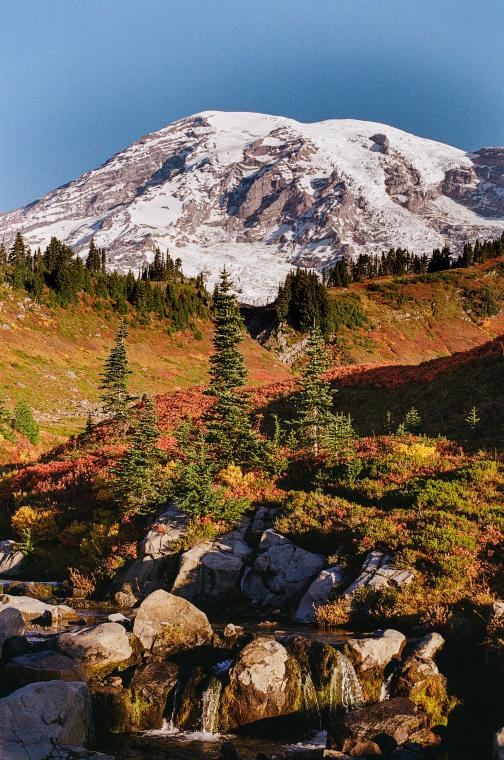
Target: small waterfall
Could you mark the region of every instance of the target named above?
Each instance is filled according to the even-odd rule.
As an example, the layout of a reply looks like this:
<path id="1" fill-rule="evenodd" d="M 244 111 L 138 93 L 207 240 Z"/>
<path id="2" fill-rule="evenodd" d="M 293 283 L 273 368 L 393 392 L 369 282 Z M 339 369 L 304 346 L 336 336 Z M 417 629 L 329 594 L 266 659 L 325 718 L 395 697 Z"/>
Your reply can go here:
<path id="1" fill-rule="evenodd" d="M 363 697 L 362 688 L 352 664 L 348 658 L 337 650 L 337 656 L 339 665 L 340 685 L 341 690 L 339 696 L 341 700 L 341 704 L 346 710 L 358 707 L 363 704 Z M 333 697 L 331 692 L 331 711 L 332 709 L 332 701 Z M 332 680 L 331 682 L 331 690 L 333 687 Z"/>
<path id="2" fill-rule="evenodd" d="M 302 687 L 303 705 L 305 712 L 310 713 L 317 716 L 319 728 L 322 724 L 322 723 L 320 706 L 317 693 L 310 673 L 308 671 L 303 678 Z"/>
<path id="3" fill-rule="evenodd" d="M 216 678 L 212 678 L 208 686 L 202 695 L 201 729 L 203 733 L 214 734 L 218 732 L 219 710 L 220 698 L 222 690 L 222 682 Z"/>
<path id="4" fill-rule="evenodd" d="M 178 729 L 175 722 L 177 710 L 179 706 L 179 700 L 182 690 L 182 683 L 181 679 L 178 679 L 171 695 L 171 703 L 169 711 L 169 716 L 163 722 L 163 731 L 175 733 Z"/>
<path id="5" fill-rule="evenodd" d="M 392 671 L 388 677 L 382 682 L 379 700 L 381 702 L 390 699 L 391 693 L 391 688 L 392 682 L 394 675 L 394 671 Z"/>

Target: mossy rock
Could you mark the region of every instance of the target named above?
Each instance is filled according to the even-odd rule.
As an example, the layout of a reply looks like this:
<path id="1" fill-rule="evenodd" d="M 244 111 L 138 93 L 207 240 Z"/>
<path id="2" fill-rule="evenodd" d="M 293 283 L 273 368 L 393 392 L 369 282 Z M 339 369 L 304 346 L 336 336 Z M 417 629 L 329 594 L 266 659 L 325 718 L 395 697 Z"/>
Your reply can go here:
<path id="1" fill-rule="evenodd" d="M 426 714 L 429 728 L 437 726 L 446 726 L 448 721 L 448 716 L 459 703 L 457 698 L 448 694 L 446 680 L 443 675 L 439 674 L 430 677 L 411 689 L 410 695 L 410 699 Z"/>

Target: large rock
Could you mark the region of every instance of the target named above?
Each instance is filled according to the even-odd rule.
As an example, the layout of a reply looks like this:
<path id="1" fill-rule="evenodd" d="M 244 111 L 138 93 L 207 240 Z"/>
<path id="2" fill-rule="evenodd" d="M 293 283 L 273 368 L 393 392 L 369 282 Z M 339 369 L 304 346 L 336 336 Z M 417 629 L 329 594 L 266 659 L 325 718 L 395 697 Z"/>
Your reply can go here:
<path id="1" fill-rule="evenodd" d="M 359 589 L 366 587 L 377 590 L 390 587 L 397 588 L 401 588 L 411 583 L 414 578 L 414 573 L 410 570 L 399 568 L 393 564 L 392 558 L 388 555 L 375 551 L 367 555 L 363 564 L 358 578 L 345 590 L 344 595 L 349 596 L 353 595 Z"/>
<path id="2" fill-rule="evenodd" d="M 118 623 L 109 622 L 83 628 L 76 631 L 61 633 L 58 638 L 58 647 L 62 652 L 83 665 L 87 674 L 91 677 L 98 677 L 106 675 L 116 668 L 127 663 L 133 655 L 133 651 L 128 634 L 123 626 Z"/>
<path id="3" fill-rule="evenodd" d="M 10 760 L 46 760 L 59 755 L 51 755 L 56 745 L 68 745 L 78 747 L 87 747 L 92 737 L 92 720 L 90 695 L 87 685 L 81 682 L 48 681 L 43 683 L 30 684 L 0 700 L 0 757 Z"/>
<path id="4" fill-rule="evenodd" d="M 16 636 L 23 636 L 25 629 L 25 625 L 23 617 L 20 611 L 14 608 L 6 607 L 8 608 L 0 609 L 0 656 L 2 655 L 3 645 L 9 639 Z"/>
<path id="5" fill-rule="evenodd" d="M 392 629 L 388 629 L 384 631 L 378 631 L 371 636 L 357 639 L 348 639 L 345 644 L 345 652 L 350 658 L 359 673 L 364 673 L 377 670 L 382 671 L 392 660 L 400 655 L 406 643 L 406 637 L 398 631 Z"/>
<path id="6" fill-rule="evenodd" d="M 336 590 L 340 587 L 343 580 L 343 573 L 340 567 L 335 566 L 322 570 L 306 591 L 299 604 L 294 617 L 295 622 L 306 623 L 310 623 L 315 621 L 317 608 L 329 601 Z"/>
<path id="7" fill-rule="evenodd" d="M 268 718 L 273 718 L 294 713 L 302 707 L 301 676 L 299 666 L 294 658 L 290 656 L 286 648 L 272 637 L 260 636 L 245 646 L 229 673 L 229 681 L 224 690 L 221 701 L 221 730 L 228 730 Z"/>
<path id="8" fill-rule="evenodd" d="M 5 676 L 11 689 L 20 688 L 30 683 L 55 680 L 70 681 L 85 681 L 85 672 L 81 665 L 69 657 L 53 651 L 40 651 L 15 657 L 8 662 L 5 669 Z"/>
<path id="9" fill-rule="evenodd" d="M 65 621 L 76 621 L 79 617 L 74 609 L 66 605 L 55 605 L 49 604 L 40 600 L 25 596 L 16 596 L 4 594 L 0 597 L 0 610 L 5 609 L 18 609 L 22 615 L 25 622 L 39 622 L 46 625 L 55 625 Z"/>
<path id="10" fill-rule="evenodd" d="M 410 700 L 397 698 L 337 716 L 330 728 L 328 738 L 328 747 L 356 756 L 383 755 L 387 756 L 397 748 L 411 740 L 423 729 L 424 717 Z"/>
<path id="11" fill-rule="evenodd" d="M 16 542 L 11 540 L 2 540 L 0 543 L 0 577 L 7 578 L 13 578 L 18 576 L 21 572 L 24 558 L 22 552 L 16 548 Z"/>
<path id="12" fill-rule="evenodd" d="M 55 582 L 44 582 L 26 581 L 14 580 L 5 589 L 5 593 L 16 596 L 27 596 L 41 600 L 48 600 L 58 595 L 63 595 L 63 591 L 62 584 Z"/>
<path id="13" fill-rule="evenodd" d="M 120 571 L 115 580 L 115 586 L 119 594 L 128 594 L 132 595 L 130 607 L 135 603 L 137 598 L 142 598 L 155 590 L 162 587 L 164 573 L 170 558 L 174 558 L 180 551 L 180 543 L 186 534 L 189 520 L 189 516 L 170 506 L 168 509 L 156 516 L 149 529 L 139 546 L 138 558 L 128 567 Z M 125 599 L 123 595 L 123 604 Z"/>
<path id="14" fill-rule="evenodd" d="M 322 569 L 324 564 L 324 557 L 305 550 L 297 546 L 284 536 L 272 530 L 266 530 L 261 537 L 259 548 L 259 553 L 252 568 L 246 569 L 242 579 L 241 588 L 253 603 L 266 608 L 273 608 L 287 604 L 296 598 Z"/>
<path id="15" fill-rule="evenodd" d="M 172 592 L 191 601 L 224 600 L 227 594 L 239 589 L 241 576 L 245 563 L 252 554 L 252 549 L 243 539 L 250 520 L 245 519 L 236 530 L 224 535 L 213 541 L 207 541 L 199 544 L 182 554 L 180 561 L 179 571 L 173 585 Z"/>
<path id="16" fill-rule="evenodd" d="M 187 650 L 210 642 L 214 634 L 206 615 L 187 600 L 163 590 L 157 590 L 151 594 L 141 603 L 134 622 L 133 633 L 138 638 L 145 649 L 153 653 L 172 653 Z"/>

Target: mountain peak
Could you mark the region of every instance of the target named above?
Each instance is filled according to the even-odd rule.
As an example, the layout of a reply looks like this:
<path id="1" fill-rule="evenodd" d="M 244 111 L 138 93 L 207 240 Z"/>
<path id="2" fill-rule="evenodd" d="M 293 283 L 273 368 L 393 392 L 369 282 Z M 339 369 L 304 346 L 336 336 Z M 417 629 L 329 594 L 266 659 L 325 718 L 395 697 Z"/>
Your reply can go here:
<path id="1" fill-rule="evenodd" d="M 456 251 L 469 238 L 498 236 L 504 228 L 504 148 L 485 148 L 473 154 L 378 123 L 346 119 L 306 123 L 275 115 L 207 110 L 179 120 L 145 136 L 92 171 L 19 210 L 0 216 L 0 233 L 8 243 L 19 229 L 32 246 L 45 245 L 53 234 L 68 243 L 79 253 L 86 251 L 91 237 L 108 250 L 111 265 L 123 270 L 136 269 L 151 258 L 156 247 L 169 248 L 189 273 L 206 272 L 210 286 L 224 264 L 231 271 L 237 291 L 245 302 L 259 302 L 274 296 L 278 284 L 292 265 L 322 268 L 343 254 L 378 253 L 392 246 L 407 247 L 416 253 L 430 253 L 433 248 L 449 243 Z"/>

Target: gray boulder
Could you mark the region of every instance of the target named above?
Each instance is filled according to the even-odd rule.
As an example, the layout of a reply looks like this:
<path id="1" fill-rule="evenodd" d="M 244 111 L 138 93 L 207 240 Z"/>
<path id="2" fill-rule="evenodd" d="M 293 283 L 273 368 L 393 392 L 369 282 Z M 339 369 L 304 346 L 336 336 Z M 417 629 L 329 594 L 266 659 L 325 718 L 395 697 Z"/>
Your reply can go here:
<path id="1" fill-rule="evenodd" d="M 2 655 L 2 651 L 5 641 L 15 636 L 24 636 L 25 626 L 23 617 L 20 611 L 14 608 L 6 607 L 8 608 L 0 609 L 0 656 Z"/>
<path id="2" fill-rule="evenodd" d="M 345 646 L 345 652 L 351 660 L 359 673 L 365 673 L 369 671 L 382 670 L 395 658 L 400 655 L 406 643 L 406 637 L 398 631 L 392 629 L 388 629 L 383 631 L 378 631 L 371 636 L 358 639 L 351 638 L 346 641 Z"/>
<path id="3" fill-rule="evenodd" d="M 16 549 L 16 542 L 12 540 L 2 540 L 0 543 L 0 577 L 7 578 L 13 578 L 18 576 L 21 572 L 24 558 L 22 552 Z"/>
<path id="4" fill-rule="evenodd" d="M 92 677 L 103 676 L 109 673 L 117 667 L 125 664 L 133 656 L 133 651 L 128 634 L 122 624 L 111 622 L 100 624 L 83 628 L 76 631 L 62 633 L 58 637 L 58 647 L 62 652 L 83 665 L 88 676 Z"/>
<path id="5" fill-rule="evenodd" d="M 229 681 L 222 694 L 221 703 L 221 730 L 229 730 L 264 719 L 277 717 L 293 713 L 300 708 L 302 700 L 301 674 L 298 664 L 281 643 L 269 636 L 259 636 L 245 646 L 229 673 Z"/>
<path id="6" fill-rule="evenodd" d="M 241 575 L 246 562 L 252 554 L 252 548 L 245 542 L 244 536 L 250 520 L 243 520 L 237 529 L 212 541 L 208 541 L 198 544 L 182 554 L 180 561 L 179 570 L 172 588 L 172 592 L 191 601 L 206 600 L 222 600 L 226 594 L 239 588 Z"/>
<path id="7" fill-rule="evenodd" d="M 151 594 L 141 603 L 136 616 L 133 628 L 133 633 L 140 641 L 145 650 L 158 654 L 165 654 L 183 651 L 209 643 L 213 637 L 213 631 L 206 615 L 185 599 L 162 590 L 157 590 Z"/>
<path id="8" fill-rule="evenodd" d="M 247 568 L 242 578 L 241 587 L 250 600 L 260 606 L 271 608 L 287 604 L 296 598 L 322 569 L 324 564 L 324 557 L 305 550 L 292 543 L 289 539 L 270 529 L 262 534 L 259 547 L 259 552 L 252 568 Z"/>
<path id="9" fill-rule="evenodd" d="M 349 596 L 353 595 L 359 588 L 368 587 L 374 589 L 381 589 L 389 587 L 401 588 L 412 582 L 415 574 L 410 570 L 399 568 L 393 565 L 392 559 L 389 555 L 374 551 L 367 555 L 363 564 L 358 578 L 345 590 L 344 595 Z"/>
<path id="10" fill-rule="evenodd" d="M 16 596 L 5 594 L 0 597 L 0 610 L 5 609 L 17 609 L 21 614 L 25 622 L 38 622 L 48 625 L 56 625 L 61 622 L 68 621 L 76 621 L 79 617 L 74 609 L 66 605 L 55 605 L 49 604 L 40 600 L 25 596 Z"/>
<path id="11" fill-rule="evenodd" d="M 56 745 L 67 745 L 86 748 L 91 740 L 93 731 L 90 694 L 87 685 L 81 682 L 48 681 L 43 683 L 34 683 L 21 688 L 0 700 L 0 757 L 10 760 L 46 760 L 59 755 L 51 755 Z"/>
<path id="12" fill-rule="evenodd" d="M 339 566 L 335 566 L 322 570 L 306 591 L 299 604 L 293 620 L 302 623 L 310 623 L 315 620 L 317 608 L 329 601 L 334 593 L 341 585 L 343 581 L 343 572 Z"/>

